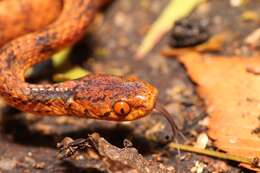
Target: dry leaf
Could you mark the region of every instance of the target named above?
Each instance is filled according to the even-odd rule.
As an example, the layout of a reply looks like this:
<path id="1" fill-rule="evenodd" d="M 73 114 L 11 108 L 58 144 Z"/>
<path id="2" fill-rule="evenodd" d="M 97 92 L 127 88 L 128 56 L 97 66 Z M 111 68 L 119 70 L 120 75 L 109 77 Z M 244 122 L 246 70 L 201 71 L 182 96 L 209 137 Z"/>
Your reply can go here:
<path id="1" fill-rule="evenodd" d="M 178 58 L 185 66 L 190 77 L 198 85 L 197 90 L 199 94 L 205 101 L 207 106 L 207 110 L 209 114 L 209 136 L 215 140 L 215 145 L 220 149 L 226 151 L 231 154 L 253 158 L 254 157 L 260 157 L 260 139 L 259 135 L 253 133 L 255 129 L 259 128 L 260 124 L 260 76 L 258 73 L 254 73 L 254 68 L 257 72 L 260 66 L 260 58 L 259 54 L 253 57 L 235 57 L 215 56 L 191 52 L 180 55 Z"/>
<path id="2" fill-rule="evenodd" d="M 187 53 L 188 51 L 199 52 L 216 52 L 221 51 L 224 45 L 225 41 L 229 36 L 228 37 L 228 32 L 224 32 L 212 36 L 209 40 L 204 43 L 200 44 L 199 45 L 187 48 L 165 48 L 161 51 L 161 55 L 168 57 L 178 56 Z"/>
<path id="3" fill-rule="evenodd" d="M 258 28 L 255 30 L 246 37 L 244 41 L 246 41 L 244 42 L 254 48 L 259 47 L 260 47 L 260 28 Z"/>

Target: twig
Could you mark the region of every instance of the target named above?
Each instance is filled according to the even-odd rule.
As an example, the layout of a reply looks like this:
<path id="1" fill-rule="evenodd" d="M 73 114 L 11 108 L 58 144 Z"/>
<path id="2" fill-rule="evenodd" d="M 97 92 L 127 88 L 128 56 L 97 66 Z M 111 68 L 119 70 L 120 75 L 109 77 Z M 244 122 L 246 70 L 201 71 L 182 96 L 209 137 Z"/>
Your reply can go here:
<path id="1" fill-rule="evenodd" d="M 255 167 L 258 166 L 259 168 L 259 165 L 255 163 L 256 158 L 248 158 L 240 156 L 230 154 L 221 152 L 204 149 L 202 149 L 186 145 L 173 143 L 170 143 L 169 146 L 172 149 L 177 149 L 185 151 L 193 152 L 196 153 L 210 156 L 222 159 L 236 161 L 236 162 L 245 163 Z"/>

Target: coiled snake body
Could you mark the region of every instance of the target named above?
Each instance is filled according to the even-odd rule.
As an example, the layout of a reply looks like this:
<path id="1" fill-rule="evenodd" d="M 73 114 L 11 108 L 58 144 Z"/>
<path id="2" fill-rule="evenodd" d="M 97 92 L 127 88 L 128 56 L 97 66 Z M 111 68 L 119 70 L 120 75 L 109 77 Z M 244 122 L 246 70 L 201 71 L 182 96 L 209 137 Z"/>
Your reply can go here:
<path id="1" fill-rule="evenodd" d="M 77 80 L 73 80 L 55 84 L 32 84 L 25 82 L 24 74 L 28 68 L 49 58 L 55 52 L 60 49 L 71 45 L 81 38 L 96 12 L 107 0 L 63 0 L 63 7 L 59 16 L 53 23 L 41 29 L 14 39 L 4 44 L 0 50 L 0 94 L 8 104 L 22 111 L 45 115 L 67 115 L 107 120 L 123 121 L 134 120 L 148 115 L 155 108 L 158 93 L 156 88 L 146 82 L 134 77 L 123 77 L 108 75 L 95 74 L 89 75 Z M 166 116 L 167 119 L 171 121 L 172 126 L 176 131 L 176 127 L 172 119 Z M 7 41 L 2 33 L 2 40 Z M 48 0 L 49 2 L 54 3 L 54 0 Z M 30 0 L 35 1 L 41 2 L 39 0 Z"/>
<path id="2" fill-rule="evenodd" d="M 74 44 L 85 32 L 86 28 L 93 18 L 96 12 L 101 5 L 103 1 L 87 0 L 64 0 L 62 12 L 56 21 L 44 28 L 32 33 L 17 38 L 3 46 L 0 51 L 0 93 L 7 103 L 23 111 L 39 114 L 48 115 L 70 115 L 91 118 L 113 120 L 133 120 L 144 116 L 151 112 L 154 106 L 157 95 L 157 90 L 149 84 L 136 78 L 120 77 L 108 75 L 89 75 L 81 79 L 55 84 L 50 84 L 42 85 L 25 83 L 24 74 L 28 68 L 35 64 L 43 61 L 56 51 L 62 48 Z"/>

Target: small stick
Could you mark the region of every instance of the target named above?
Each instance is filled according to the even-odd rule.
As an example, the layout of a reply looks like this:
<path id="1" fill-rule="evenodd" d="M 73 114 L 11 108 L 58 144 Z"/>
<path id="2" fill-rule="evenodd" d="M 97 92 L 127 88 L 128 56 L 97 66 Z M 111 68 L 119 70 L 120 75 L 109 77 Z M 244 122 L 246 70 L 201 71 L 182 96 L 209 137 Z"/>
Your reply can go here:
<path id="1" fill-rule="evenodd" d="M 177 149 L 185 151 L 193 152 L 195 153 L 202 154 L 218 158 L 228 160 L 237 161 L 235 162 L 245 163 L 255 167 L 259 167 L 260 165 L 256 164 L 255 163 L 256 158 L 248 158 L 235 155 L 233 155 L 221 152 L 198 148 L 186 145 L 178 144 L 174 143 L 170 143 L 168 146 L 173 149 Z"/>

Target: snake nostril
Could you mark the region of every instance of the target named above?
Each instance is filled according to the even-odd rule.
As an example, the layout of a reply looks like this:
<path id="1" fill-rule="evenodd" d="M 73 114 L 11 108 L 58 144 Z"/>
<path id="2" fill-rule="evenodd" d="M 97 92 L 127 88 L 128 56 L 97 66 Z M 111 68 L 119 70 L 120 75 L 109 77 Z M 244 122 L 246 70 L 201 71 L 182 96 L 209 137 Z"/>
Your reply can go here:
<path id="1" fill-rule="evenodd" d="M 111 112 L 106 112 L 102 115 L 105 117 L 108 117 L 109 116 Z"/>

